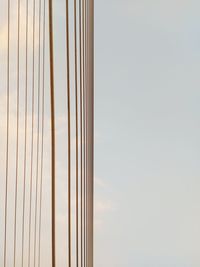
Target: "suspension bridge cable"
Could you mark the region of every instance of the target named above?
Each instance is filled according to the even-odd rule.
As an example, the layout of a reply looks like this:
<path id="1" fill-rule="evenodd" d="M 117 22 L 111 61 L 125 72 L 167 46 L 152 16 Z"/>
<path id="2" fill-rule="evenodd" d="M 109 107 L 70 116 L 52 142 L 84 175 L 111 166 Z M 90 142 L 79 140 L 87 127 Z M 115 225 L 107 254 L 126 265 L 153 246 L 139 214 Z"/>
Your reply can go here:
<path id="1" fill-rule="evenodd" d="M 67 73 L 67 107 L 68 127 L 68 267 L 71 267 L 71 105 L 70 100 L 71 96 L 70 89 L 70 64 L 69 45 L 69 5 L 68 0 L 66 0 L 66 49 Z"/>
<path id="2" fill-rule="evenodd" d="M 45 97 L 45 44 L 46 30 L 45 32 L 46 18 L 46 0 L 44 0 L 43 20 L 43 57 L 42 80 L 42 128 L 41 139 L 42 137 L 41 144 L 41 160 L 40 179 L 40 192 L 39 215 L 39 236 L 38 255 L 38 267 L 40 267 L 40 263 L 41 247 L 41 227 L 42 209 L 42 203 L 43 185 L 43 171 L 44 153 L 44 115 Z"/>
<path id="3" fill-rule="evenodd" d="M 17 216 L 17 208 L 18 190 L 18 169 L 19 151 L 19 94 L 20 89 L 19 84 L 20 66 L 20 2 L 22 1 L 18 0 L 17 10 L 18 14 L 17 13 L 18 18 L 17 27 L 18 27 L 17 34 L 17 99 L 16 106 L 17 110 L 16 129 L 16 154 L 15 165 L 16 163 L 15 170 L 15 194 L 14 219 L 14 263 L 14 267 L 16 266 L 16 232 L 17 220 L 16 222 Z"/>
<path id="4" fill-rule="evenodd" d="M 82 3 L 81 5 L 82 1 L 80 0 L 79 1 L 79 47 L 80 51 L 79 56 L 80 54 L 80 154 L 81 160 L 80 158 L 81 164 L 80 163 L 81 173 L 81 199 L 80 203 L 81 207 L 81 234 L 81 256 L 80 254 L 81 260 L 81 267 L 83 266 L 83 254 L 82 256 L 83 250 L 83 231 L 82 233 L 83 227 L 83 186 L 83 145 L 83 127 L 82 116 L 83 118 L 82 109 L 82 86 Z"/>
<path id="5" fill-rule="evenodd" d="M 86 241 L 85 247 L 86 245 L 86 251 L 85 258 L 86 266 L 88 266 L 87 255 L 88 255 L 87 251 L 88 249 L 87 242 L 88 244 L 87 236 L 88 238 L 87 229 L 88 229 L 87 227 L 88 219 L 87 221 L 88 215 L 88 208 L 87 210 L 88 202 L 87 194 L 88 192 L 88 185 L 87 187 L 88 178 L 87 180 L 88 174 L 88 167 L 87 165 L 88 161 L 87 150 L 88 152 L 87 141 L 87 129 L 88 125 L 87 120 L 87 0 L 85 0 L 85 22 L 84 20 L 85 28 L 85 212 L 86 216 L 85 221 L 86 226 L 85 232 L 86 230 L 85 243 Z"/>
<path id="6" fill-rule="evenodd" d="M 88 230 L 87 237 L 87 257 L 88 267 L 92 267 L 93 265 L 93 207 L 93 198 L 94 182 L 93 177 L 94 173 L 93 160 L 94 150 L 93 152 L 94 145 L 93 147 L 94 141 L 94 0 L 88 0 L 87 13 L 87 71 L 87 119 L 88 123 L 87 128 L 87 150 L 88 148 L 87 155 L 87 166 L 88 170 L 87 179 L 87 199 L 88 197 L 87 206 L 88 211 L 87 220 L 87 232 Z"/>
<path id="7" fill-rule="evenodd" d="M 73 29 L 74 54 L 73 62 L 70 62 L 70 43 L 69 0 L 66 0 L 66 58 L 67 90 L 68 163 L 68 266 L 71 267 L 72 263 L 72 254 L 75 258 L 75 262 L 76 267 L 90 267 L 93 259 L 93 251 L 90 246 L 93 242 L 93 172 L 93 104 L 92 100 L 93 96 L 92 86 L 93 80 L 93 45 L 92 41 L 93 33 L 92 17 L 93 0 L 74 0 L 73 5 L 74 16 Z M 24 129 L 23 164 L 22 203 L 22 222 L 21 265 L 24 266 L 25 248 L 25 243 L 26 235 L 25 230 L 26 208 L 28 213 L 28 267 L 32 265 L 40 267 L 41 261 L 42 209 L 44 169 L 44 137 L 45 119 L 44 115 L 45 105 L 45 39 L 46 1 L 38 0 L 40 4 L 36 5 L 36 0 L 33 0 L 32 23 L 32 82 L 31 86 L 32 90 L 30 99 L 31 105 L 30 167 L 30 180 L 29 189 L 26 189 L 27 175 L 28 141 L 28 97 L 29 87 L 28 83 L 29 71 L 28 67 L 29 49 L 29 0 L 25 0 L 26 7 L 25 14 L 25 88 L 24 101 L 25 105 L 24 116 Z M 48 0 L 49 6 L 49 52 L 50 74 L 50 99 L 51 121 L 51 226 L 52 248 L 51 255 L 52 267 L 56 267 L 56 210 L 56 189 L 55 158 L 56 160 L 55 119 L 54 56 L 53 15 L 53 5 L 52 0 Z M 19 132 L 20 114 L 20 97 L 21 93 L 20 84 L 20 70 L 21 58 L 20 45 L 21 31 L 20 26 L 21 0 L 17 0 L 17 20 L 17 82 L 16 86 L 17 90 L 16 107 L 16 140 L 14 198 L 14 241 L 14 263 L 14 267 L 17 265 L 17 242 L 18 218 L 19 164 L 20 148 L 19 144 L 20 138 Z M 11 13 L 10 4 L 10 0 L 8 0 L 8 7 L 7 12 L 8 17 L 7 70 L 7 111 L 5 181 L 5 204 L 4 247 L 3 266 L 7 267 L 8 249 L 7 239 L 8 229 L 8 205 L 10 192 L 9 187 L 10 163 L 9 159 L 10 141 L 10 63 L 10 31 L 11 27 L 10 19 Z M 76 138 L 75 147 L 75 225 L 72 226 L 72 193 L 71 160 L 72 156 L 71 143 L 71 89 L 70 78 L 74 79 L 75 107 L 75 134 Z M 39 8 L 38 30 L 36 24 L 36 6 Z M 73 77 L 70 77 L 71 64 L 74 64 Z M 36 52 L 37 36 L 39 40 L 38 54 Z M 26 204 L 26 195 L 27 193 L 29 198 L 29 205 Z M 75 245 L 75 256 L 72 252 L 72 244 Z M 35 116 L 35 103 L 37 106 L 37 120 Z M 71 232 L 75 226 L 75 237 Z M 36 57 L 38 56 L 38 67 L 36 67 Z M 36 173 L 33 171 L 36 163 Z M 38 71 L 37 79 L 35 73 Z"/>
<path id="8" fill-rule="evenodd" d="M 4 263 L 4 267 L 6 267 L 7 247 L 7 212 L 8 192 L 8 179 L 9 159 L 9 129 L 10 109 L 10 0 L 8 0 L 7 12 L 8 18 L 8 25 L 7 31 L 8 29 L 7 44 L 7 88 L 6 92 L 7 100 L 7 123 L 6 121 L 7 127 L 6 125 L 7 128 L 6 133 L 7 131 L 6 138 L 6 154 L 5 181 L 5 212 L 4 231 L 4 257 L 3 261 Z"/>
<path id="9" fill-rule="evenodd" d="M 34 108 L 35 86 L 35 0 L 33 0 L 33 41 L 32 61 L 32 117 L 31 142 L 31 166 L 30 185 L 30 191 L 29 210 L 29 239 L 28 258 L 28 267 L 30 267 L 31 240 L 31 229 L 32 211 L 32 191 L 33 173 L 33 164 L 34 146 Z"/>
<path id="10" fill-rule="evenodd" d="M 56 250 L 55 229 L 55 117 L 54 96 L 54 65 L 53 44 L 53 13 L 52 0 L 49 0 L 49 38 L 50 68 L 50 84 L 51 112 L 51 150 L 52 148 L 51 157 L 51 161 L 52 181 L 51 179 L 52 185 L 52 204 L 51 202 L 52 210 L 52 267 L 56 267 Z"/>
<path id="11" fill-rule="evenodd" d="M 40 74 L 41 70 L 40 71 L 41 55 L 41 0 L 39 0 L 39 10 L 38 33 L 39 37 L 38 50 L 38 91 L 38 97 L 37 117 L 37 139 L 36 158 L 36 173 L 35 190 L 36 194 L 35 201 L 35 213 L 34 232 L 34 267 L 36 266 L 36 245 L 37 239 L 36 241 L 37 233 L 37 218 L 38 208 L 38 188 L 39 170 L 39 154 L 40 128 L 40 82 L 41 82 L 40 78 Z"/>
<path id="12" fill-rule="evenodd" d="M 27 110 L 28 84 L 28 32 L 29 34 L 28 28 L 29 24 L 28 15 L 29 6 L 28 4 L 28 0 L 26 0 L 26 49 L 25 62 L 26 60 L 25 67 L 25 122 L 24 127 L 25 131 L 24 148 L 24 170 L 23 177 L 24 175 L 23 188 L 23 206 L 22 225 L 22 267 L 23 267 L 24 251 L 24 235 L 25 217 L 25 207 L 26 189 L 26 175 L 27 157 Z"/>
<path id="13" fill-rule="evenodd" d="M 84 186 L 83 191 L 83 204 L 84 208 L 83 213 L 83 225 L 84 233 L 83 237 L 84 241 L 84 252 L 83 250 L 84 258 L 84 267 L 86 267 L 86 146 L 85 142 L 86 138 L 85 131 L 86 131 L 85 112 L 85 12 L 86 4 L 85 0 L 83 0 L 83 14 L 82 18 L 83 30 L 83 141 L 83 165 L 83 182 Z"/>
<path id="14" fill-rule="evenodd" d="M 75 118 L 76 144 L 76 266 L 78 267 L 79 265 L 79 237 L 78 233 L 79 219 L 78 214 L 79 214 L 78 195 L 78 191 L 79 187 L 78 178 L 79 175 L 78 170 L 78 163 L 79 165 L 78 158 L 78 86 L 77 67 L 77 17 L 77 7 L 76 0 L 74 0 L 74 58 L 74 64 L 75 70 L 74 68 L 75 74 Z"/>

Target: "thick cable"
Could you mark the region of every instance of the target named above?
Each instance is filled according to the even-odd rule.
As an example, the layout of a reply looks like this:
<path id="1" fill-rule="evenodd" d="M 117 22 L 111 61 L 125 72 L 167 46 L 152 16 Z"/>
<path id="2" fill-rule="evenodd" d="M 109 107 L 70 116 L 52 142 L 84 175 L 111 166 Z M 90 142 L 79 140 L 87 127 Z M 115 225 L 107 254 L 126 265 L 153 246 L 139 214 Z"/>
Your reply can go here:
<path id="1" fill-rule="evenodd" d="M 56 267 L 56 250 L 55 229 L 55 117 L 54 96 L 54 55 L 53 44 L 53 13 L 52 0 L 49 0 L 49 38 L 50 68 L 50 96 L 51 116 L 51 150 L 52 148 L 51 157 L 51 175 L 52 175 L 51 179 L 52 199 L 51 205 L 52 211 L 51 213 L 52 217 L 52 267 Z"/>

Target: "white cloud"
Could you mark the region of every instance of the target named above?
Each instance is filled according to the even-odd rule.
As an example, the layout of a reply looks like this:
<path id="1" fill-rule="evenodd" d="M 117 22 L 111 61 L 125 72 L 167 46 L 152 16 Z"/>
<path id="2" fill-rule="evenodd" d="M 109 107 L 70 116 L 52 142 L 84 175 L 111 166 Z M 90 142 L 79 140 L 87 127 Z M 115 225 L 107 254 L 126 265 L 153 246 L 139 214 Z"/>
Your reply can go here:
<path id="1" fill-rule="evenodd" d="M 95 179 L 95 186 L 98 187 L 103 188 L 107 188 L 108 186 L 108 185 L 104 180 L 97 177 L 95 177 L 94 181 Z"/>
<path id="2" fill-rule="evenodd" d="M 18 28 L 18 24 L 17 1 L 14 1 L 11 6 L 10 17 L 10 49 L 11 51 L 17 47 Z M 1 56 L 5 54 L 7 49 L 8 29 L 8 25 L 7 16 L 1 16 L 0 21 L 0 54 Z M 21 3 L 20 16 L 20 50 L 23 52 L 26 44 L 26 37 L 25 39 L 26 33 L 26 7 L 24 2 Z M 29 25 L 28 34 L 29 52 L 32 51 L 33 25 L 32 20 L 33 22 L 33 14 L 32 1 L 30 1 L 29 4 L 29 12 L 28 17 Z M 35 48 L 37 51 L 39 44 L 39 15 L 38 8 L 36 5 L 35 28 Z M 7 12 L 6 8 L 4 7 L 5 12 L 6 10 L 6 15 L 7 15 Z M 42 35 L 42 29 L 41 31 L 41 37 Z"/>

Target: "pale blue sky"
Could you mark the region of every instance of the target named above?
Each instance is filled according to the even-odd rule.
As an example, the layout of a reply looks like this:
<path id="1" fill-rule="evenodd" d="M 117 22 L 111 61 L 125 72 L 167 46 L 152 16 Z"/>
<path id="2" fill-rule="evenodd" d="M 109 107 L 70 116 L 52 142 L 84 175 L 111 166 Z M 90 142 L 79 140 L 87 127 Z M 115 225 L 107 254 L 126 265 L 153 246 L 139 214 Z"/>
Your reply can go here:
<path id="1" fill-rule="evenodd" d="M 96 1 L 95 41 L 96 90 L 95 106 L 96 110 L 96 131 L 98 135 L 95 156 L 96 176 L 101 178 L 109 186 L 102 188 L 96 188 L 97 196 L 103 194 L 114 206 L 105 212 L 102 229 L 96 232 L 96 253 L 95 262 L 97 267 L 190 267 L 196 267 L 200 265 L 200 227 L 200 169 L 199 165 L 200 153 L 200 110 L 199 106 L 200 92 L 200 78 L 199 74 L 200 64 L 200 28 L 199 11 L 200 5 L 198 1 L 161 1 L 157 0 L 124 1 L 120 0 L 110 1 Z"/>

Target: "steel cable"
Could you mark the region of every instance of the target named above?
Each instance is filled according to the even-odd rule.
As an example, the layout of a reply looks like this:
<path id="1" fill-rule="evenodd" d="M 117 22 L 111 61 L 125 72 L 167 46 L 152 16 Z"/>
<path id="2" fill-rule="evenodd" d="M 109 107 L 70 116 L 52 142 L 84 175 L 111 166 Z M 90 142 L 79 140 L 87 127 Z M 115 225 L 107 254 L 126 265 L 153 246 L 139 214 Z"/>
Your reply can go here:
<path id="1" fill-rule="evenodd" d="M 7 31 L 8 29 L 7 44 L 7 88 L 6 92 L 7 102 L 7 117 L 6 128 L 7 126 L 6 135 L 6 154 L 5 181 L 5 206 L 4 211 L 5 209 L 4 228 L 4 256 L 3 261 L 4 267 L 6 267 L 7 247 L 7 212 L 8 192 L 8 179 L 9 159 L 9 130 L 10 110 L 10 0 L 8 0 L 7 12 L 8 18 L 8 25 Z"/>
<path id="2" fill-rule="evenodd" d="M 25 59 L 26 57 L 25 70 L 25 123 L 24 127 L 25 131 L 24 148 L 24 172 L 23 177 L 24 175 L 23 188 L 23 206 L 22 225 L 22 267 L 23 267 L 24 251 L 24 234 L 25 216 L 25 207 L 26 189 L 26 177 L 27 155 L 27 106 L 28 88 L 28 27 L 29 23 L 28 18 L 28 8 L 29 10 L 28 0 L 26 0 L 26 52 Z"/>
<path id="3" fill-rule="evenodd" d="M 16 263 L 16 232 L 17 220 L 16 222 L 17 216 L 17 208 L 18 190 L 18 169 L 19 151 L 19 94 L 20 89 L 19 84 L 20 66 L 20 0 L 18 0 L 17 10 L 18 14 L 17 15 L 18 19 L 17 26 L 18 30 L 17 28 L 17 99 L 16 106 L 17 110 L 16 129 L 16 154 L 15 165 L 16 163 L 15 170 L 15 197 L 14 216 L 14 267 L 15 267 Z"/>
<path id="4" fill-rule="evenodd" d="M 55 229 L 55 116 L 54 95 L 54 61 L 53 40 L 53 11 L 52 0 L 49 0 L 49 48 L 50 68 L 50 96 L 51 116 L 51 150 L 52 148 L 51 155 L 51 175 L 52 175 L 51 179 L 51 183 L 52 197 L 51 206 L 52 228 L 51 227 L 52 234 L 52 267 L 56 267 L 56 250 Z"/>
<path id="5" fill-rule="evenodd" d="M 66 0 L 66 51 L 67 71 L 67 108 L 68 128 L 68 266 L 71 267 L 71 105 L 70 100 L 71 96 L 70 89 L 70 65 L 69 46 L 69 5 L 68 0 Z"/>
<path id="6" fill-rule="evenodd" d="M 33 168 L 33 164 L 34 146 L 34 109 L 35 85 L 35 0 L 33 0 L 33 41 L 32 61 L 32 113 L 31 140 L 31 163 L 30 186 L 30 190 L 29 209 L 29 238 L 28 257 L 28 267 L 30 267 L 31 240 L 31 229 L 32 211 L 32 192 Z"/>
<path id="7" fill-rule="evenodd" d="M 36 241 L 37 233 L 37 224 L 38 198 L 38 188 L 39 170 L 39 154 L 40 128 L 40 81 L 40 71 L 41 55 L 40 57 L 41 51 L 41 0 L 39 0 L 39 12 L 38 31 L 39 36 L 38 51 L 38 97 L 37 117 L 37 139 L 36 158 L 36 177 L 35 190 L 36 194 L 35 201 L 35 213 L 34 232 L 34 267 L 36 266 L 36 245 L 37 239 Z"/>
<path id="8" fill-rule="evenodd" d="M 46 12 L 46 0 L 44 0 L 43 22 L 43 59 L 42 82 L 42 130 L 41 137 L 42 135 L 41 146 L 41 160 L 40 179 L 40 192 L 39 215 L 39 236 L 38 255 L 38 267 L 40 267 L 40 263 L 41 247 L 41 227 L 42 209 L 42 203 L 43 185 L 43 171 L 44 153 L 44 115 L 45 97 L 45 38 L 46 30 L 45 32 Z"/>
<path id="9" fill-rule="evenodd" d="M 79 44 L 80 54 L 79 52 L 80 58 L 80 158 L 81 164 L 80 162 L 81 175 L 80 180 L 81 178 L 81 199 L 80 203 L 81 207 L 81 246 L 81 256 L 80 254 L 81 260 L 81 267 L 83 266 L 83 231 L 82 233 L 83 225 L 83 121 L 82 123 L 83 116 L 82 112 L 83 108 L 82 101 L 83 101 L 82 96 L 82 57 L 82 4 L 82 0 L 79 0 Z"/>
<path id="10" fill-rule="evenodd" d="M 78 232 L 79 220 L 78 213 L 79 215 L 78 202 L 78 191 L 79 187 L 78 180 L 79 173 L 78 172 L 78 163 L 79 165 L 78 158 L 78 86 L 77 67 L 77 17 L 77 7 L 76 0 L 74 0 L 74 64 L 75 70 L 74 68 L 75 74 L 75 123 L 76 127 L 75 125 L 76 145 L 76 266 L 78 267 L 79 265 L 79 239 Z"/>

